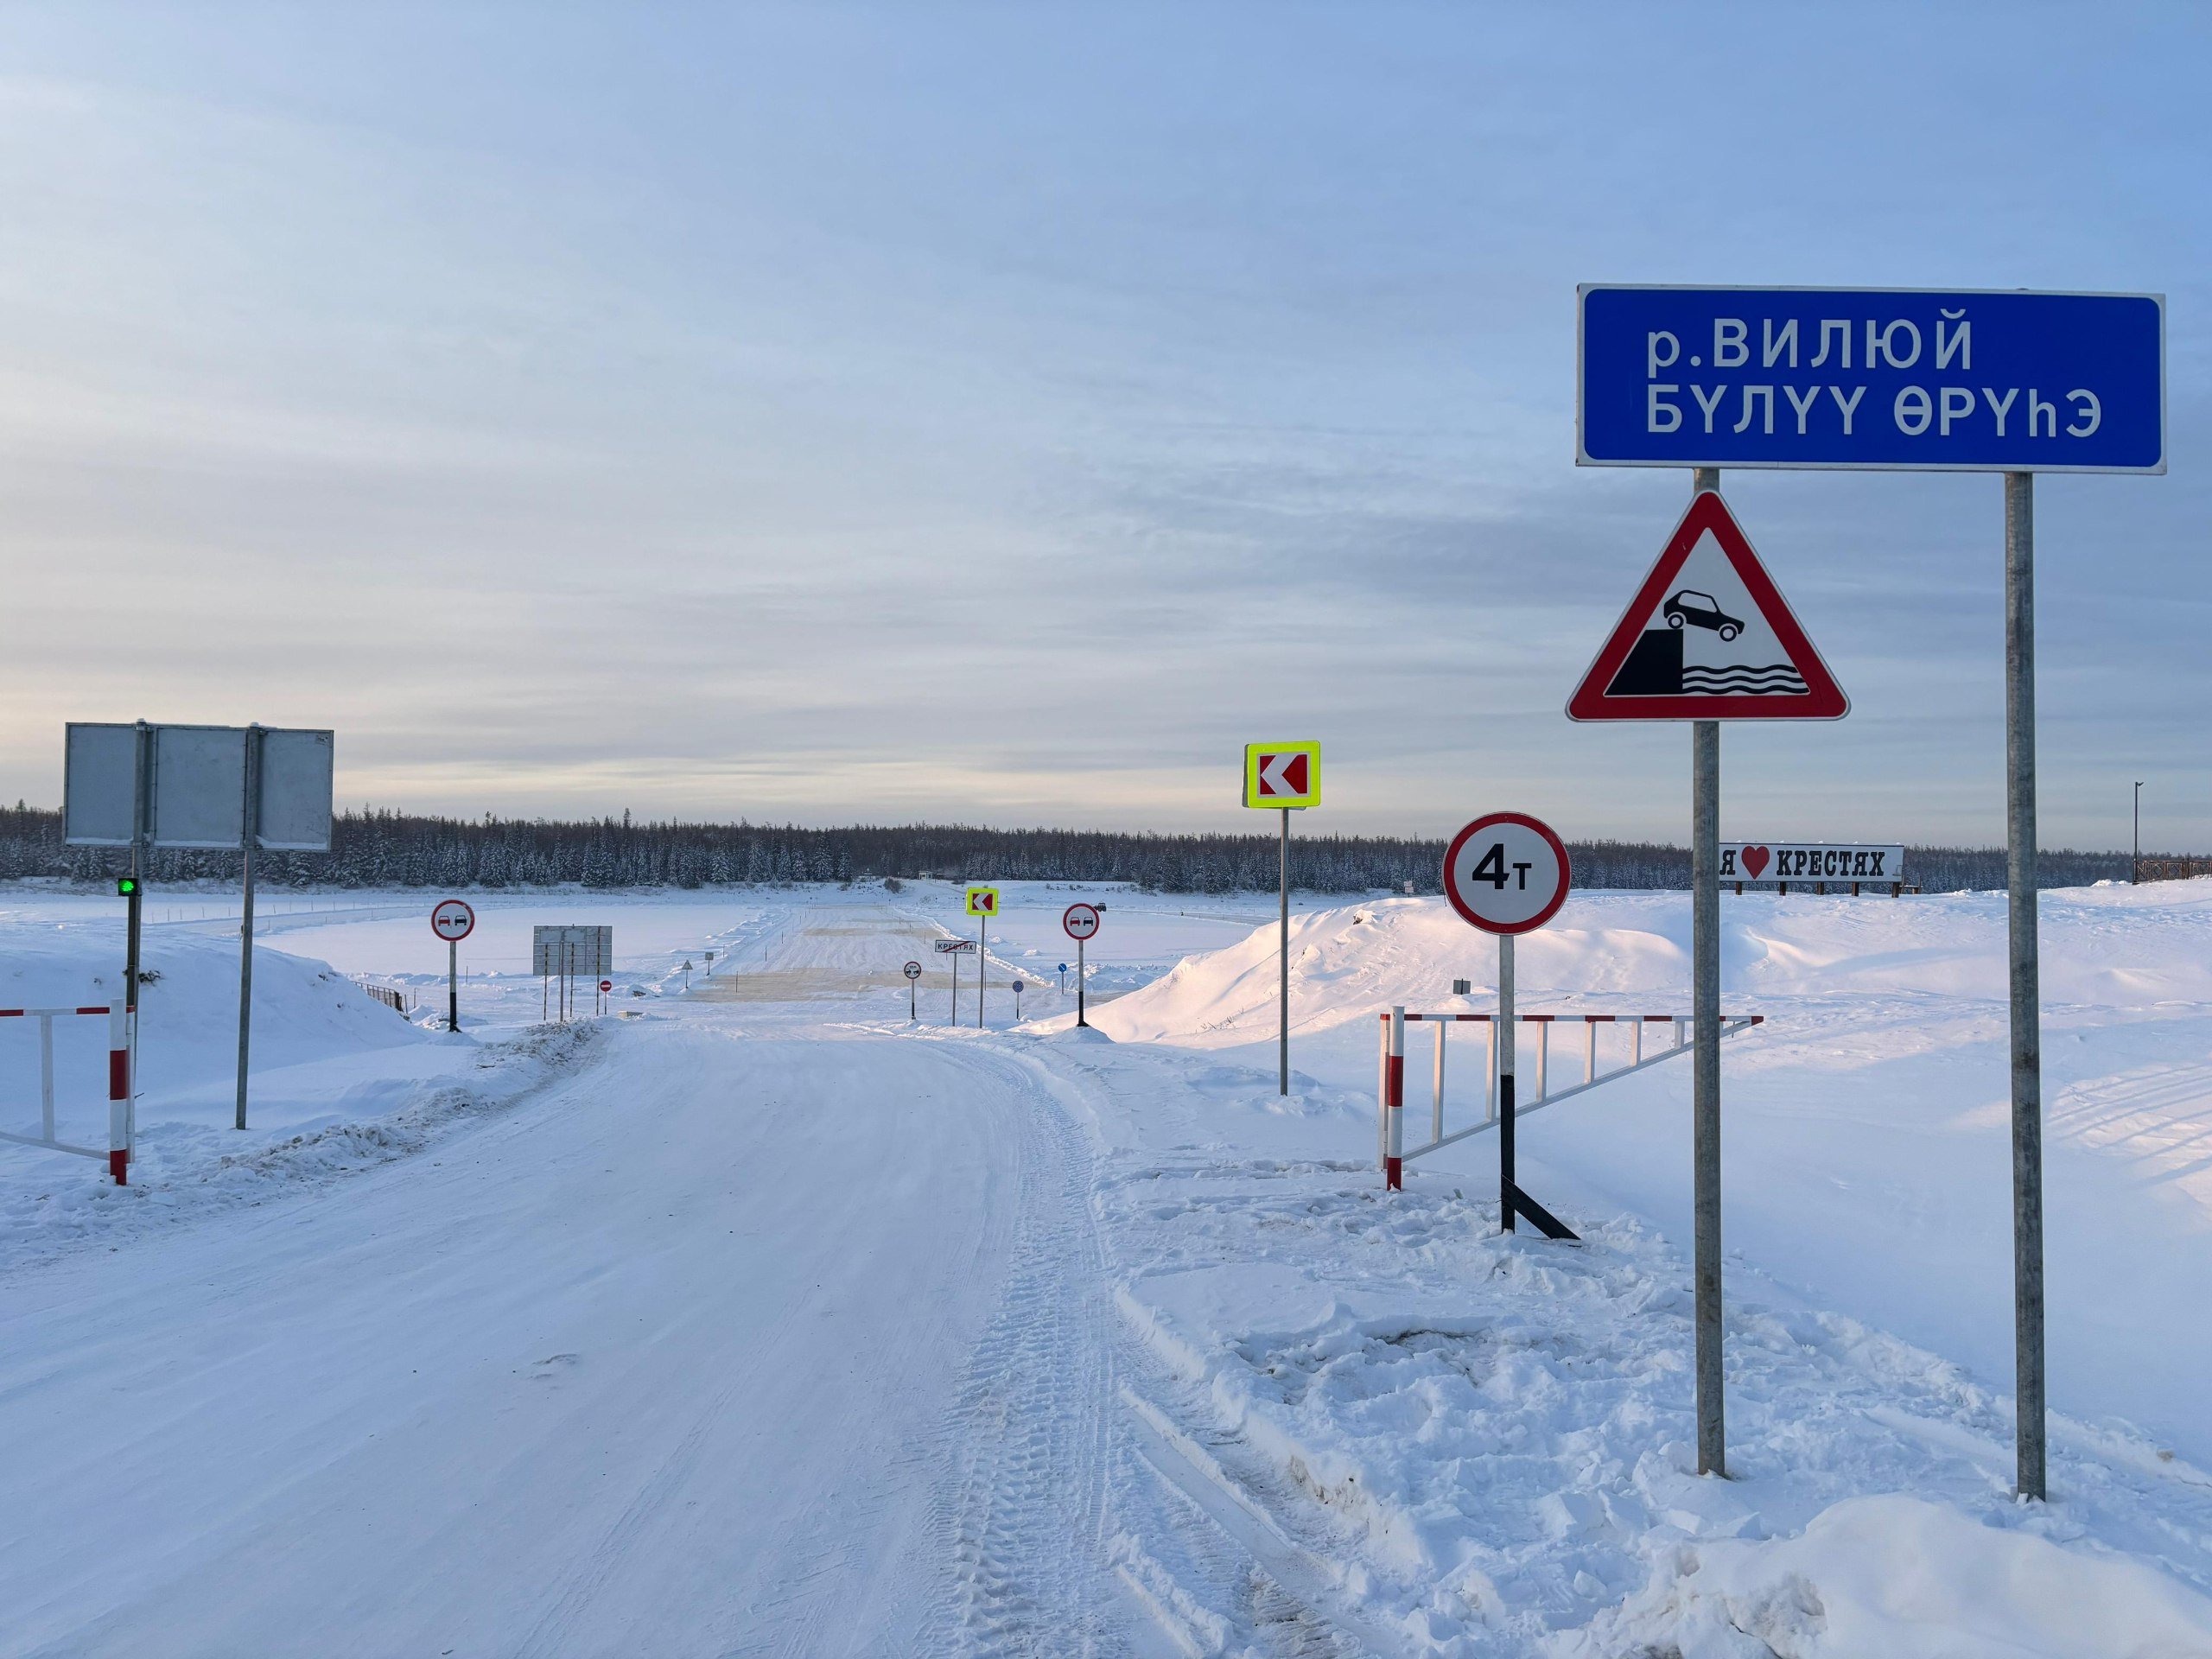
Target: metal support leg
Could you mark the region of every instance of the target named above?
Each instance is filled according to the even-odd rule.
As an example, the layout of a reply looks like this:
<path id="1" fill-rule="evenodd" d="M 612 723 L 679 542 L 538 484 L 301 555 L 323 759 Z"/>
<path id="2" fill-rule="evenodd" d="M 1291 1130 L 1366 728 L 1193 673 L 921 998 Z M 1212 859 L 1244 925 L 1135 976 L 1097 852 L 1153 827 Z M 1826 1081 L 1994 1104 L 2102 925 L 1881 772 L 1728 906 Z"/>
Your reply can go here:
<path id="1" fill-rule="evenodd" d="M 2032 474 L 2011 473 L 2005 475 L 2005 531 L 2008 944 L 2010 959 L 2011 1068 L 2015 1256 L 2017 1490 L 2021 1496 L 2039 1500 L 2046 1497 L 2044 1336 L 2035 728 Z"/>

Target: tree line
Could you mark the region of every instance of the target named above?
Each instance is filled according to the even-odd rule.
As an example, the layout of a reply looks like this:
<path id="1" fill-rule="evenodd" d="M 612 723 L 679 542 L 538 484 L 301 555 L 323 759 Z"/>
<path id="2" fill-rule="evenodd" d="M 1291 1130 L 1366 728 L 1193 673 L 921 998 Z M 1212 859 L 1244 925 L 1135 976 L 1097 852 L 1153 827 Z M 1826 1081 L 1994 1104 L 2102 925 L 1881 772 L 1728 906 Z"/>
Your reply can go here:
<path id="1" fill-rule="evenodd" d="M 597 889 L 837 882 L 879 877 L 1128 882 L 1150 890 L 1201 893 L 1273 890 L 1277 881 L 1279 842 L 1273 834 L 1181 834 L 917 824 L 827 828 L 605 818 L 585 820 L 465 818 L 352 809 L 336 816 L 331 853 L 258 855 L 257 881 L 273 887 L 459 889 L 577 886 Z M 1297 834 L 1290 845 L 1292 884 L 1314 893 L 1438 892 L 1444 842 L 1437 838 Z M 98 884 L 124 867 L 118 850 L 64 847 L 59 811 L 22 804 L 0 810 L 0 879 L 43 877 Z M 1575 884 L 1590 888 L 1687 889 L 1688 849 L 1657 842 L 1602 840 L 1568 843 Z M 2002 849 L 1908 847 L 1904 879 L 1929 892 L 2001 888 L 2005 883 Z M 2041 885 L 2059 887 L 2129 876 L 2128 854 L 2056 849 L 2040 855 Z M 235 880 L 238 854 L 162 850 L 151 855 L 149 881 Z M 2145 857 L 2145 875 L 2212 873 L 2212 861 Z"/>

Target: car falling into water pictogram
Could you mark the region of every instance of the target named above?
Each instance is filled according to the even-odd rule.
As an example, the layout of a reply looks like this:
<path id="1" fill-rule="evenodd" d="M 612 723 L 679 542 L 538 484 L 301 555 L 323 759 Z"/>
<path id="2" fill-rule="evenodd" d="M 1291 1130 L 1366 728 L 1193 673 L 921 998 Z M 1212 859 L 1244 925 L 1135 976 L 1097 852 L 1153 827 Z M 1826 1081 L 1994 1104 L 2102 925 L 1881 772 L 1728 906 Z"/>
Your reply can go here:
<path id="1" fill-rule="evenodd" d="M 1697 590 L 1682 589 L 1676 592 L 1665 601 L 1662 613 L 1669 628 L 1681 629 L 1688 624 L 1714 631 L 1724 642 L 1735 639 L 1745 626 L 1742 620 L 1721 611 L 1716 601 L 1711 595 Z"/>

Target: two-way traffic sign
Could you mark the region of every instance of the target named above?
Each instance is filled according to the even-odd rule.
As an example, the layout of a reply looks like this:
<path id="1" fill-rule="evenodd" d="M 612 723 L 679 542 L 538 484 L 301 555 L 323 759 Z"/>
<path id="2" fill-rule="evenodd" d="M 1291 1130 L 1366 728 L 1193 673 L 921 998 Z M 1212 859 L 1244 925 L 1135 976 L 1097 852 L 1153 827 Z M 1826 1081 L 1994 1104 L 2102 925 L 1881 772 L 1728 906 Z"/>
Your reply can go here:
<path id="1" fill-rule="evenodd" d="M 1849 702 L 1798 622 L 1719 493 L 1699 492 L 1566 707 L 1573 720 L 1831 720 L 1848 713 Z"/>

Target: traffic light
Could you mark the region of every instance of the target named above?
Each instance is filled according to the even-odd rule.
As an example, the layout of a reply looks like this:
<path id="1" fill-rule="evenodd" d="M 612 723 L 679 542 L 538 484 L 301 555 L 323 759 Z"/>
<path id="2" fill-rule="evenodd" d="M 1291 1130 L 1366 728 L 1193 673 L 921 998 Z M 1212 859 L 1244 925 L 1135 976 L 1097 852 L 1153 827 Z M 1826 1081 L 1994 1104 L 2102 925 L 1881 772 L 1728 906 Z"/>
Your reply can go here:
<path id="1" fill-rule="evenodd" d="M 139 890 L 138 878 L 130 875 L 124 875 L 117 877 L 117 890 L 119 896 L 129 898 L 136 895 Z"/>

